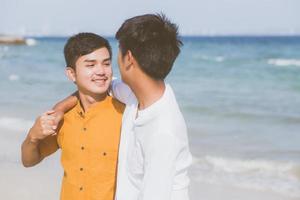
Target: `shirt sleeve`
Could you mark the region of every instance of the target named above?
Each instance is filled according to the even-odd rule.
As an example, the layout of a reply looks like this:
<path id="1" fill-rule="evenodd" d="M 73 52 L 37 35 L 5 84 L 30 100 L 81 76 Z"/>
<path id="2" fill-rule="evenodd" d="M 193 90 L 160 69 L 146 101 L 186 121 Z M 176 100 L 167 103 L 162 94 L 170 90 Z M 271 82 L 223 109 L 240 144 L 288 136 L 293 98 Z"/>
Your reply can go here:
<path id="1" fill-rule="evenodd" d="M 175 164 L 176 158 L 179 153 L 177 142 L 177 138 L 170 134 L 156 134 L 150 138 L 152 139 L 146 143 L 148 144 L 144 151 L 145 157 L 145 167 L 144 176 L 141 194 L 138 200 L 170 200 L 174 180 L 175 172 Z"/>
<path id="2" fill-rule="evenodd" d="M 128 104 L 129 98 L 133 93 L 131 89 L 130 89 L 128 85 L 127 85 L 119 79 L 114 78 L 112 81 L 111 88 L 111 93 L 113 97 L 117 99 L 121 102 L 125 104 Z"/>
<path id="3" fill-rule="evenodd" d="M 52 135 L 48 136 L 39 143 L 39 147 L 40 153 L 42 157 L 43 158 L 44 158 L 52 154 L 58 150 L 59 148 L 57 141 L 57 135 L 51 136 Z"/>

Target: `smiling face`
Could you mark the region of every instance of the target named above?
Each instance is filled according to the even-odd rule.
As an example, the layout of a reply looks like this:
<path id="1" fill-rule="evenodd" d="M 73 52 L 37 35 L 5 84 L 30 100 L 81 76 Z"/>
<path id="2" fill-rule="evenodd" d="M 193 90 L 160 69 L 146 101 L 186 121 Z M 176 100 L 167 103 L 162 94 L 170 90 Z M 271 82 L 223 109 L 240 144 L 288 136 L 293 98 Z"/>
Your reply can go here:
<path id="1" fill-rule="evenodd" d="M 69 66 L 67 69 L 67 74 L 69 78 L 77 85 L 79 92 L 92 95 L 97 95 L 106 94 L 110 85 L 112 79 L 112 75 L 111 58 L 109 52 L 107 48 L 103 47 L 96 50 L 88 54 L 79 57 L 75 64 L 75 70 Z"/>

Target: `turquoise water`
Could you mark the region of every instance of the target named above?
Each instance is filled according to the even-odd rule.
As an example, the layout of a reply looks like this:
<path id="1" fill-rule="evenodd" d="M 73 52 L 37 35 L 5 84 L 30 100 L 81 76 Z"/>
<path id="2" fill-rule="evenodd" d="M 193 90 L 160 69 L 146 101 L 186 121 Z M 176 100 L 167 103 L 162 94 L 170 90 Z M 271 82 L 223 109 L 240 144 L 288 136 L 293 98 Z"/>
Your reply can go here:
<path id="1" fill-rule="evenodd" d="M 196 149 L 195 153 L 201 155 L 203 145 L 207 146 L 212 152 L 221 150 L 215 153 L 237 154 L 245 156 L 264 157 L 287 160 L 300 160 L 300 38 L 228 38 L 189 38 L 185 40 L 185 45 L 170 79 L 174 86 L 188 122 L 191 133 L 196 138 L 191 138 L 191 143 L 195 142 Z"/>
<path id="2" fill-rule="evenodd" d="M 221 182 L 227 184 L 237 185 L 241 187 L 276 191 L 287 196 L 300 197 L 300 37 L 185 37 L 182 51 L 167 81 L 171 83 L 176 93 L 177 98 L 188 125 L 191 150 L 194 156 L 194 163 L 191 171 L 194 181 Z M 1 92 L 0 105 L 0 128 L 17 132 L 25 131 L 30 125 L 36 116 L 50 107 L 57 101 L 74 91 L 76 87 L 64 76 L 64 67 L 63 48 L 66 38 L 35 38 L 37 44 L 30 46 L 0 46 L 0 88 Z M 9 156 L 2 152 L 0 162 L 8 162 L 18 159 L 18 149 L 9 151 Z M 116 63 L 117 44 L 114 39 L 110 38 L 114 55 L 114 75 L 119 76 Z M 0 141 L 4 141 L 5 135 L 0 136 Z"/>

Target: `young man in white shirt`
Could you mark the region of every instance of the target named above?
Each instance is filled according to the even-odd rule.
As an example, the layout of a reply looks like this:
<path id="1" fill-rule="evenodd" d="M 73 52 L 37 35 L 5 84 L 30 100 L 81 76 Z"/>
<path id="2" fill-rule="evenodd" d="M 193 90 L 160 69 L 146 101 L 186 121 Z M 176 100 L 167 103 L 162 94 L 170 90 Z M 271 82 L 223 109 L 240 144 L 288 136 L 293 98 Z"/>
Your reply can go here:
<path id="1" fill-rule="evenodd" d="M 170 85 L 163 81 L 170 71 L 176 58 L 180 51 L 181 42 L 178 38 L 177 26 L 169 21 L 164 15 L 142 15 L 126 20 L 116 34 L 116 38 L 119 42 L 119 46 L 118 63 L 123 82 L 127 84 L 132 91 L 126 89 L 122 83 L 113 82 L 112 88 L 113 96 L 127 104 L 123 117 L 121 138 L 119 154 L 116 199 L 119 200 L 129 199 L 136 200 L 187 200 L 189 179 L 186 171 L 191 163 L 191 155 L 189 149 L 185 122 L 176 101 L 174 94 Z"/>
<path id="2" fill-rule="evenodd" d="M 146 14 L 148 15 L 137 16 L 129 19 L 124 22 L 116 34 L 116 38 L 119 42 L 118 63 L 123 83 L 115 80 L 112 84 L 112 92 L 114 97 L 127 105 L 123 115 L 121 138 L 119 150 L 117 184 L 116 193 L 116 200 L 188 200 L 188 190 L 189 180 L 187 172 L 192 161 L 192 157 L 189 149 L 186 125 L 177 103 L 171 86 L 163 81 L 171 70 L 174 62 L 180 51 L 181 42 L 178 38 L 177 26 L 169 21 L 164 15 L 160 15 Z M 57 105 L 56 109 L 61 110 L 67 110 L 73 106 L 74 97 L 70 97 Z"/>

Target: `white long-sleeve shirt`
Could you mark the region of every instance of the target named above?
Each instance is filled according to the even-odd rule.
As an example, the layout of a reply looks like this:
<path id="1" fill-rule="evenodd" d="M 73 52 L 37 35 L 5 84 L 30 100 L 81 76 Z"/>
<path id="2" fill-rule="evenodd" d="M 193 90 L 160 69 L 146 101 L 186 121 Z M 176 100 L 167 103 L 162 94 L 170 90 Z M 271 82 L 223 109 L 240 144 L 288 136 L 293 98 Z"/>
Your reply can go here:
<path id="1" fill-rule="evenodd" d="M 143 110 L 139 111 L 136 97 L 126 85 L 118 80 L 114 80 L 112 87 L 113 96 L 126 104 L 126 108 L 123 115 L 121 138 L 119 150 L 117 181 L 116 200 L 188 200 L 188 190 L 189 180 L 187 171 L 192 161 L 192 157 L 189 150 L 186 126 L 182 115 L 180 111 L 171 87 L 167 84 L 164 94 L 160 99 L 150 106 Z"/>

